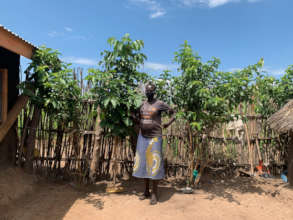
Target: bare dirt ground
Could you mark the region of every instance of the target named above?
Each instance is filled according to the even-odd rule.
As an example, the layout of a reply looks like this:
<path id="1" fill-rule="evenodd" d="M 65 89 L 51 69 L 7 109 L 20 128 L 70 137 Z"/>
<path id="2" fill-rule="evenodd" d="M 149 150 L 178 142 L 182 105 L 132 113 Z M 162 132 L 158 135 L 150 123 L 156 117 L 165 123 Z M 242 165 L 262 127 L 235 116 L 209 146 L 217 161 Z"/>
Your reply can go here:
<path id="1" fill-rule="evenodd" d="M 1 191 L 4 187 L 4 182 L 0 175 L 0 220 L 40 220 L 44 219 L 49 220 L 89 220 L 98 219 L 113 220 L 117 219 L 121 220 L 125 219 L 129 220 L 174 219 L 214 219 L 236 220 L 240 219 L 259 220 L 293 219 L 293 189 L 290 188 L 279 179 L 259 179 L 248 177 L 238 177 L 221 180 L 213 180 L 205 178 L 200 188 L 195 190 L 193 194 L 184 194 L 179 190 L 182 186 L 180 182 L 173 179 L 162 181 L 159 188 L 160 193 L 159 203 L 155 206 L 149 206 L 149 200 L 139 201 L 138 196 L 143 190 L 143 182 L 139 180 L 132 180 L 123 182 L 125 189 L 124 193 L 116 194 L 106 194 L 106 188 L 109 182 L 103 181 L 98 182 L 93 186 L 79 187 L 73 184 L 65 183 L 53 183 L 42 180 L 27 183 L 30 187 L 24 188 L 25 183 L 24 179 L 20 184 L 10 184 L 11 188 L 18 187 L 15 190 L 23 189 L 27 193 L 22 193 L 18 198 L 10 197 L 3 202 L 5 192 Z M 17 171 L 18 176 L 15 180 L 23 178 Z M 26 182 L 29 176 L 25 176 Z M 5 186 L 7 191 L 9 187 Z"/>

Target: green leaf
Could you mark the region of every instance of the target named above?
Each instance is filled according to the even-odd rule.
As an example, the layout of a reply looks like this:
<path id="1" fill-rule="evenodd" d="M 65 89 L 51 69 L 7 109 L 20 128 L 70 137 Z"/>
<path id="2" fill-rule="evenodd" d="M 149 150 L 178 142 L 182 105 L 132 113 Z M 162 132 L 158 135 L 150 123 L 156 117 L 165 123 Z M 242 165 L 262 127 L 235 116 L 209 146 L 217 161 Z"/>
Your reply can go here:
<path id="1" fill-rule="evenodd" d="M 104 107 L 108 108 L 107 107 L 111 99 L 110 98 L 106 98 L 103 103 Z"/>
<path id="2" fill-rule="evenodd" d="M 123 121 L 126 126 L 130 126 L 131 124 L 131 120 L 127 117 L 128 118 L 124 118 Z"/>
<path id="3" fill-rule="evenodd" d="M 114 107 L 115 109 L 118 104 L 118 100 L 114 98 L 113 98 L 110 100 L 113 107 Z"/>
<path id="4" fill-rule="evenodd" d="M 142 102 L 141 98 L 140 97 L 136 97 L 134 101 L 135 108 L 137 108 L 141 106 Z"/>

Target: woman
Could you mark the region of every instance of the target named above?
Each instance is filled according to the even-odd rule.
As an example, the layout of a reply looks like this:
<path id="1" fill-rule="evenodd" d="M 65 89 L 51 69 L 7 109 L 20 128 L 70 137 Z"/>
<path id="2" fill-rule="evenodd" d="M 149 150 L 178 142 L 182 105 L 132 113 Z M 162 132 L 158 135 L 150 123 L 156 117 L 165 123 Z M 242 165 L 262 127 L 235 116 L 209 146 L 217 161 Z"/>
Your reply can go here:
<path id="1" fill-rule="evenodd" d="M 154 98 L 156 89 L 155 85 L 151 84 L 146 84 L 145 92 L 147 99 L 140 107 L 138 116 L 140 128 L 136 149 L 135 162 L 134 160 L 133 176 L 139 178 L 145 178 L 145 189 L 144 194 L 139 198 L 142 200 L 151 197 L 150 205 L 153 205 L 157 203 L 158 197 L 158 181 L 164 178 L 165 174 L 164 167 L 162 152 L 162 127 L 166 128 L 175 121 L 174 110 L 168 105 L 161 101 Z M 161 125 L 161 112 L 167 112 L 172 117 L 168 123 Z M 150 179 L 152 179 L 153 185 L 152 194 L 150 194 L 149 186 L 150 184 Z"/>

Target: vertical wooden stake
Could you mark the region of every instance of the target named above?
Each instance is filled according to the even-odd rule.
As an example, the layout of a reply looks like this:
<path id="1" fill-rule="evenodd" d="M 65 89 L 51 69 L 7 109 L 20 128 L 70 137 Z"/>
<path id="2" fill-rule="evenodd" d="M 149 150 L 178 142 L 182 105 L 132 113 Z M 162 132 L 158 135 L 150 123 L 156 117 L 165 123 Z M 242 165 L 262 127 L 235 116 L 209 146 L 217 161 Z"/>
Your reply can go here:
<path id="1" fill-rule="evenodd" d="M 259 161 L 262 161 L 262 158 L 260 150 L 259 141 L 257 136 L 256 139 L 256 144 L 258 153 Z"/>
<path id="2" fill-rule="evenodd" d="M 248 148 L 249 152 L 249 156 L 250 168 L 250 173 L 252 176 L 254 168 L 253 166 L 252 153 L 252 149 L 250 141 L 249 133 L 248 130 L 247 125 L 248 124 L 244 123 L 245 131 L 247 139 Z"/>

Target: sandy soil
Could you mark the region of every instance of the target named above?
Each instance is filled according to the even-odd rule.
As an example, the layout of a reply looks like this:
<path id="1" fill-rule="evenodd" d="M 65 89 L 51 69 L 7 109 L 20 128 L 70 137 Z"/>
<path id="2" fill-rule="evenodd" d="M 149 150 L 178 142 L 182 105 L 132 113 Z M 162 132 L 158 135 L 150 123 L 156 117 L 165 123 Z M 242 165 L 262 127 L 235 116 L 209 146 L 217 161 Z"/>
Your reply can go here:
<path id="1" fill-rule="evenodd" d="M 121 220 L 126 219 L 130 220 L 173 219 L 214 219 L 236 220 L 240 219 L 259 220 L 293 219 L 293 189 L 291 189 L 279 179 L 258 179 L 247 177 L 237 177 L 223 180 L 214 180 L 208 179 L 204 180 L 200 189 L 196 189 L 193 194 L 182 194 L 180 181 L 170 180 L 161 182 L 159 189 L 160 193 L 159 203 L 155 206 L 149 206 L 149 200 L 139 201 L 138 196 L 143 189 L 143 182 L 137 180 L 133 180 L 124 182 L 125 192 L 118 194 L 108 194 L 104 192 L 109 183 L 105 181 L 97 182 L 94 186 L 80 187 L 73 184 L 63 183 L 50 183 L 42 181 L 34 185 L 33 189 L 29 193 L 23 194 L 17 199 L 12 199 L 9 204 L 0 204 L 0 220 L 40 220 L 44 219 L 49 220 L 57 220 L 61 219 L 70 220 L 87 220 L 98 219 L 113 220 L 117 219 Z"/>
<path id="2" fill-rule="evenodd" d="M 10 168 L 1 169 L 0 172 L 0 206 L 9 204 L 12 200 L 18 199 L 20 197 L 32 192 L 34 187 L 37 183 L 38 182 L 38 178 L 36 176 L 25 174 L 22 169 L 18 168 L 14 168 L 8 167 Z"/>

